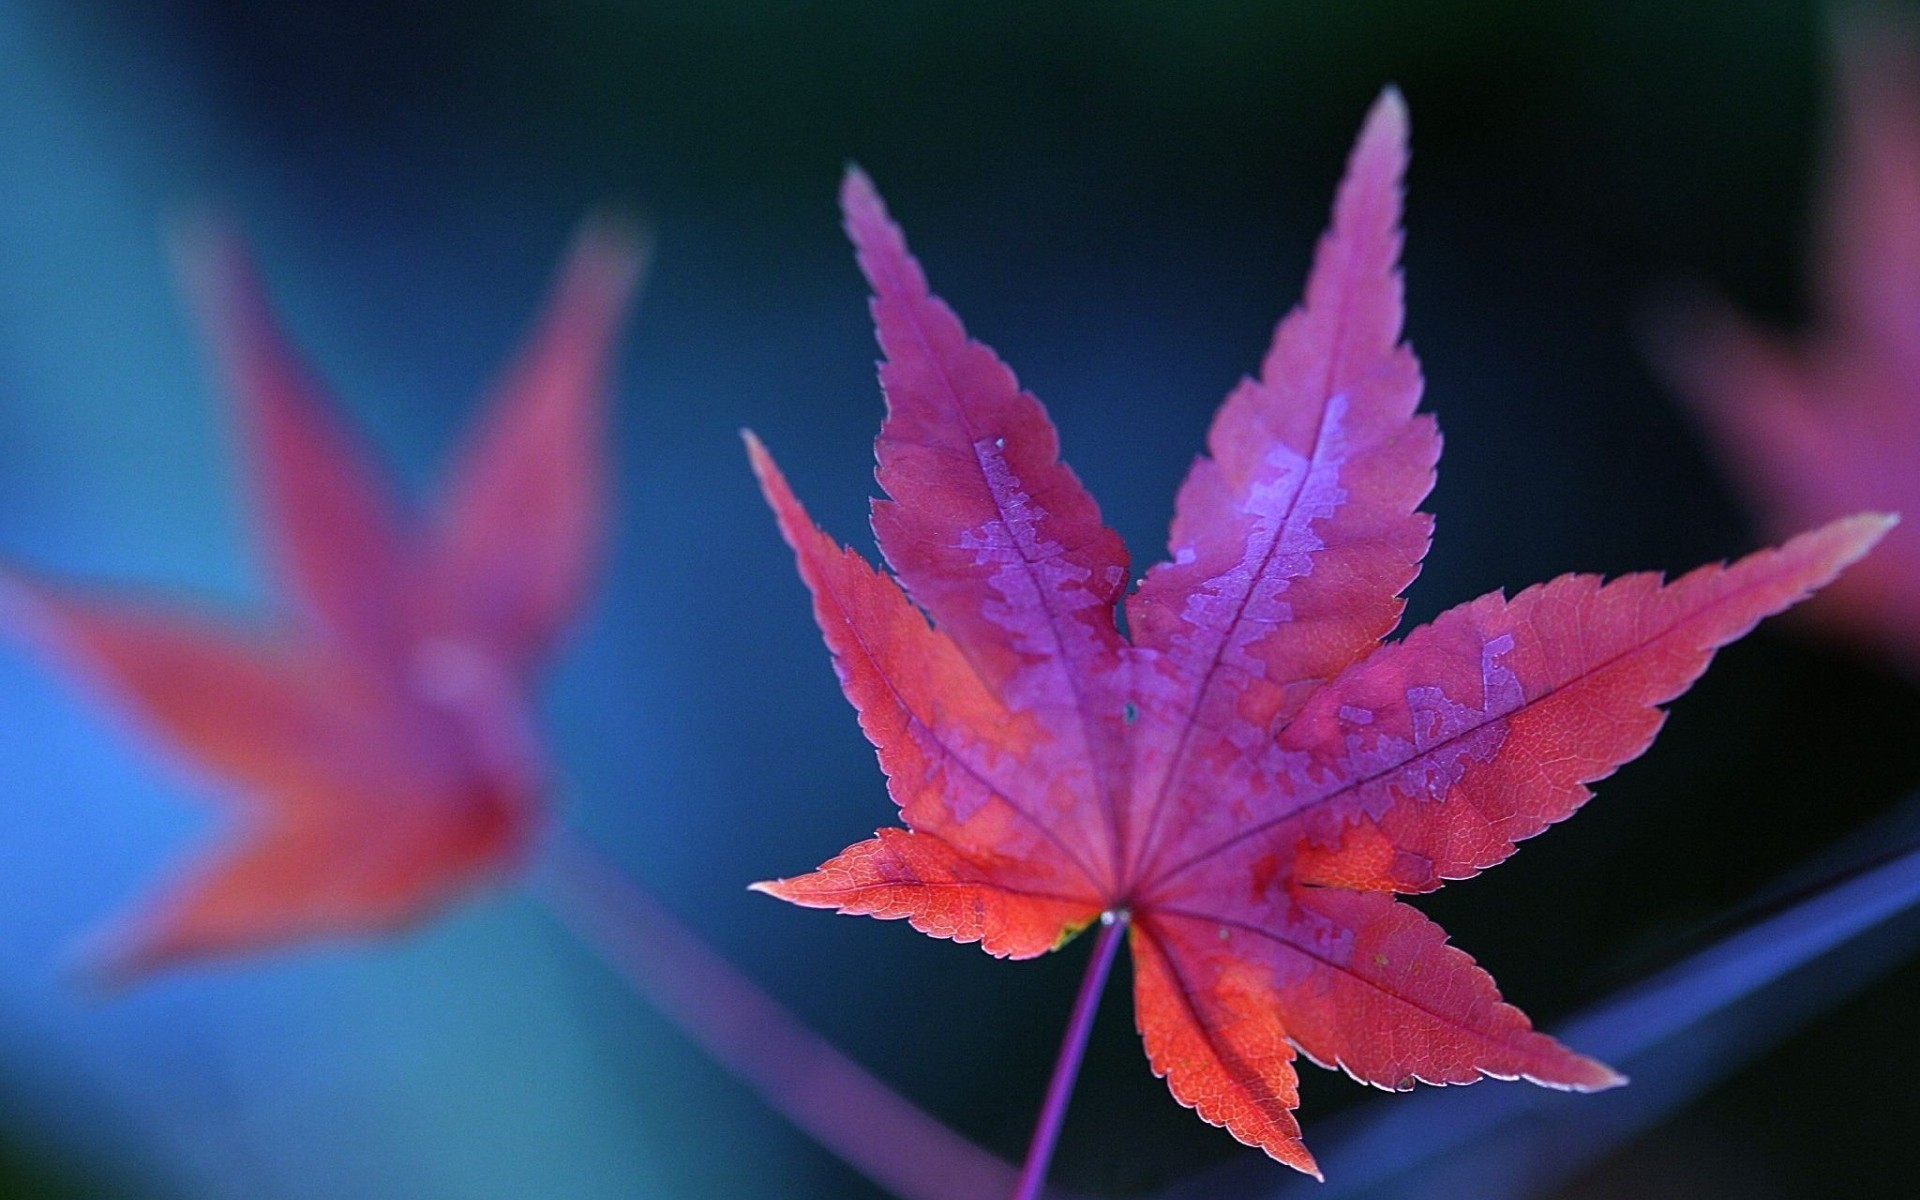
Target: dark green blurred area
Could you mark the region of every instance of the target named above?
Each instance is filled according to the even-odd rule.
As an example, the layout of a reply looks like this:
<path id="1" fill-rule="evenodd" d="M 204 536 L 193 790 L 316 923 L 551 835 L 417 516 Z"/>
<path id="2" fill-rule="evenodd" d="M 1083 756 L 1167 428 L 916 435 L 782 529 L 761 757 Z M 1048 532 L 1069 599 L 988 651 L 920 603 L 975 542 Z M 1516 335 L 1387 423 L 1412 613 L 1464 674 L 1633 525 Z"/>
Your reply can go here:
<path id="1" fill-rule="evenodd" d="M 1571 231 L 1573 215 L 1606 214 L 1583 233 L 1639 266 L 1715 266 L 1749 288 L 1781 290 L 1754 244 L 1783 244 L 1793 232 L 1816 102 L 1823 20 L 1814 5 L 1777 3 L 1538 5 L 1515 2 L 1303 4 L 888 4 L 354 3 L 112 5 L 88 0 L 93 16 L 185 45 L 231 104 L 233 120 L 282 155 L 316 166 L 346 158 L 518 189 L 594 185 L 663 208 L 697 205 L 717 220 L 744 214 L 763 222 L 817 197 L 822 173 L 850 158 L 951 208 L 968 209 L 1003 189 L 1026 194 L 1027 206 L 987 218 L 1015 229 L 1076 213 L 1093 245 L 1111 222 L 1146 226 L 1140 209 L 1198 224 L 1257 201 L 1275 215 L 1307 221 L 1364 105 L 1386 80 L 1396 81 L 1417 105 L 1423 191 L 1473 185 L 1492 216 L 1509 206 Z"/>
<path id="2" fill-rule="evenodd" d="M 0 1145 L 0 1196 L 25 1200 L 82 1200 L 86 1197 L 109 1194 L 83 1186 L 73 1178 L 74 1174 L 37 1160 L 31 1153 L 12 1145 Z"/>
<path id="3" fill-rule="evenodd" d="M 1143 564 L 1156 559 L 1177 482 L 1225 388 L 1257 363 L 1273 321 L 1293 303 L 1341 161 L 1368 101 L 1389 81 L 1408 95 L 1416 145 L 1409 205 L 1409 329 L 1449 444 L 1432 504 L 1440 526 L 1409 617 L 1571 570 L 1681 569 L 1751 548 L 1755 537 L 1639 349 L 1658 301 L 1670 288 L 1709 285 L 1773 320 L 1800 320 L 1806 231 L 1824 114 L 1827 14 L 1814 4 L 1727 2 L 654 4 L 613 0 L 74 3 L 37 15 L 70 56 L 146 54 L 204 94 L 255 166 L 236 179 L 180 144 L 178 187 L 275 215 L 266 257 L 282 270 L 326 271 L 332 248 L 399 234 L 425 264 L 472 258 L 455 281 L 534 278 L 571 216 L 602 198 L 636 207 L 657 224 L 660 262 L 635 331 L 622 471 L 634 481 L 600 623 L 662 656 L 711 655 L 653 708 L 690 755 L 736 754 L 700 791 L 637 782 L 579 798 L 579 822 L 708 936 L 879 1074 L 1006 1156 L 1023 1147 L 1086 949 L 1016 966 L 889 926 L 779 908 L 739 891 L 748 880 L 800 870 L 890 817 L 881 780 L 834 686 L 801 592 L 728 437 L 741 424 L 764 433 L 825 526 L 859 544 L 879 407 L 860 292 L 830 205 L 837 171 L 852 160 L 874 173 L 945 296 L 1051 406 L 1071 460 Z M 1543 1024 L 1631 980 L 1705 924 L 1920 783 L 1920 696 L 1907 680 L 1768 628 L 1724 657 L 1679 708 L 1655 751 L 1601 787 L 1593 806 L 1494 873 L 1421 902 Z M 1607 1194 L 1655 1195 L 1660 1171 L 1694 1180 L 1696 1196 L 1912 1195 L 1920 1098 L 1884 1082 L 1920 1067 L 1920 975 L 1908 967 L 1846 1005 L 1602 1169 Z M 1091 1192 L 1141 1191 L 1246 1151 L 1177 1107 L 1146 1071 L 1120 972 L 1062 1142 L 1056 1179 Z M 668 1175 L 689 1196 L 728 1195 L 739 1179 L 699 1165 L 747 1141 L 787 1145 L 809 1173 L 759 1194 L 872 1195 L 690 1050 L 631 1065 L 632 1090 L 699 1097 L 663 1139 L 695 1147 Z M 36 1160 L 29 1098 L 11 1095 L 0 1197 L 143 1195 L 53 1182 Z M 1306 1067 L 1304 1124 L 1371 1097 L 1350 1081 Z M 431 447 L 458 416 L 451 385 L 417 442 Z M 592 1021 L 655 1026 L 651 1011 L 601 1001 Z M 557 734 L 585 755 L 591 735 Z"/>

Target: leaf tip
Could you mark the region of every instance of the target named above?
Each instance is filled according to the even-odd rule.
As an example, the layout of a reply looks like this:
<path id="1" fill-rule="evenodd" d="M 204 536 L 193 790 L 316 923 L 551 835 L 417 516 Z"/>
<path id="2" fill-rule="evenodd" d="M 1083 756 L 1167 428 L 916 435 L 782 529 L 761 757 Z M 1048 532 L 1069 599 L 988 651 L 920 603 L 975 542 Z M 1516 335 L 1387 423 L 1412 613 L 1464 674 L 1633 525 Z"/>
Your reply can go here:
<path id="1" fill-rule="evenodd" d="M 1406 99 L 1397 84 L 1389 83 L 1384 86 L 1372 105 L 1367 118 L 1366 127 L 1370 132 L 1376 125 L 1382 127 L 1382 136 L 1387 136 L 1398 142 L 1404 142 L 1407 138 L 1410 118 Z"/>
<path id="2" fill-rule="evenodd" d="M 1396 85 L 1389 84 L 1383 89 L 1370 108 L 1355 146 L 1352 165 L 1356 168 L 1363 164 L 1384 163 L 1395 180 L 1405 171 L 1410 131 L 1410 114 L 1404 97 Z"/>
<path id="3" fill-rule="evenodd" d="M 868 252 L 877 244 L 886 244 L 900 238 L 884 202 L 871 178 L 857 165 L 849 164 L 843 177 L 838 198 L 846 233 L 859 251 Z"/>
<path id="4" fill-rule="evenodd" d="M 202 339 L 218 353 L 242 352 L 269 333 L 271 320 L 265 290 L 246 238 L 235 221 L 213 209 L 197 208 L 178 213 L 169 221 L 165 236 L 175 280 L 200 328 Z"/>
<path id="5" fill-rule="evenodd" d="M 746 887 L 749 892 L 762 894 L 791 903 L 799 903 L 794 899 L 790 885 L 792 881 L 787 879 L 772 879 L 753 882 Z"/>
<path id="6" fill-rule="evenodd" d="M 1552 1044 L 1558 1060 L 1551 1074 L 1522 1073 L 1521 1077 L 1534 1084 L 1555 1090 L 1585 1094 L 1601 1092 L 1624 1086 L 1630 1082 L 1627 1076 L 1601 1061 L 1575 1052 L 1557 1043 Z M 1495 1076 L 1507 1079 L 1511 1076 Z"/>
<path id="7" fill-rule="evenodd" d="M 38 628 L 43 621 L 43 605 L 34 586 L 28 578 L 5 564 L 0 564 L 0 629 L 27 630 Z"/>
<path id="8" fill-rule="evenodd" d="M 1874 512 L 1868 511 L 1841 518 L 1801 536 L 1805 539 L 1827 544 L 1833 572 L 1837 573 L 1866 555 L 1902 520 L 1898 512 Z"/>
<path id="9" fill-rule="evenodd" d="M 850 223 L 855 220 L 856 215 L 865 216 L 877 215 L 884 220 L 886 214 L 884 204 L 871 178 L 857 163 L 848 162 L 844 170 L 839 192 L 839 202 L 844 215 Z"/>
<path id="10" fill-rule="evenodd" d="M 859 266 L 877 296 L 894 295 L 926 299 L 926 282 L 910 255 L 904 232 L 892 218 L 885 203 L 870 177 L 856 165 L 850 165 L 841 184 L 839 198 L 845 232 L 854 246 Z"/>
<path id="11" fill-rule="evenodd" d="M 771 466 L 771 459 L 764 443 L 753 429 L 743 426 L 738 429 L 737 433 L 748 453 L 750 463 L 758 476 L 761 472 L 763 466 Z"/>
<path id="12" fill-rule="evenodd" d="M 1319 1183 L 1325 1183 L 1325 1176 L 1315 1157 L 1302 1140 L 1296 1137 L 1279 1140 L 1263 1140 L 1257 1143 L 1260 1149 L 1272 1159 L 1309 1177 Z"/>
<path id="13" fill-rule="evenodd" d="M 1351 149 L 1334 200 L 1330 226 L 1321 243 L 1308 284 L 1309 306 L 1316 291 L 1337 286 L 1359 266 L 1353 255 L 1359 254 L 1369 278 L 1384 273 L 1392 279 L 1389 312 L 1396 314 L 1392 324 L 1397 337 L 1402 306 L 1396 275 L 1402 240 L 1404 181 L 1409 161 L 1409 117 L 1406 102 L 1395 87 L 1384 89 L 1369 109 Z"/>
<path id="14" fill-rule="evenodd" d="M 636 213 L 610 204 L 591 211 L 577 226 L 566 260 L 565 275 L 599 300 L 604 308 L 615 315 L 625 310 L 638 290 L 652 256 L 653 241 L 649 224 Z"/>
<path id="15" fill-rule="evenodd" d="M 1562 1086 L 1568 1090 L 1584 1094 L 1601 1092 L 1625 1086 L 1631 1081 L 1627 1075 L 1598 1060 L 1578 1055 L 1579 1071 L 1565 1080 Z"/>
<path id="16" fill-rule="evenodd" d="M 208 207 L 192 207 L 170 215 L 165 222 L 164 239 L 176 276 L 185 292 L 196 302 L 212 297 L 221 272 L 232 269 L 245 261 L 244 240 L 231 220 Z"/>
<path id="17" fill-rule="evenodd" d="M 75 991 L 91 1000 L 104 1001 L 123 993 L 150 977 L 163 966 L 169 957 L 151 923 L 121 919 L 93 929 L 69 943 L 61 957 L 56 973 Z"/>
<path id="18" fill-rule="evenodd" d="M 775 512 L 783 531 L 791 542 L 803 518 L 798 503 L 771 453 L 752 430 L 743 428 L 740 433 L 748 454 L 750 465 L 765 500 Z"/>

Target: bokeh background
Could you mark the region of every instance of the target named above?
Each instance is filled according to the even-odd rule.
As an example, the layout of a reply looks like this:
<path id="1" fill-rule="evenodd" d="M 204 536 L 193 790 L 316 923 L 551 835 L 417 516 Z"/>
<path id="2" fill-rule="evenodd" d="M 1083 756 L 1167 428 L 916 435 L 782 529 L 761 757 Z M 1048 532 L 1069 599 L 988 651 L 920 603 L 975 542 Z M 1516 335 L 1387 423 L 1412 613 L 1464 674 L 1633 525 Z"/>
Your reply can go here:
<path id="1" fill-rule="evenodd" d="M 1440 527 L 1411 615 L 1569 570 L 1678 569 L 1752 548 L 1756 536 L 1640 348 L 1663 295 L 1706 283 L 1783 325 L 1802 319 L 1804 251 L 1827 93 L 1829 13 L 1785 0 L 1411 3 L 664 3 L 639 0 L 8 0 L 0 5 L 0 556 L 47 572 L 182 591 L 245 612 L 268 604 L 226 423 L 170 277 L 163 229 L 209 203 L 245 223 L 293 330 L 390 464 L 421 490 L 526 321 L 574 221 L 603 201 L 644 213 L 659 245 L 619 381 L 620 517 L 603 592 L 554 674 L 545 711 L 570 821 L 754 976 L 884 1078 L 1005 1156 L 1022 1151 L 1086 949 L 1013 965 L 894 926 L 793 909 L 744 891 L 747 881 L 799 871 L 891 817 L 878 771 L 837 691 L 790 562 L 752 486 L 734 431 L 758 429 L 824 525 L 861 546 L 879 401 L 862 288 L 838 232 L 832 190 L 848 160 L 877 177 L 940 289 L 1050 406 L 1070 459 L 1143 563 L 1157 557 L 1175 488 L 1215 406 L 1295 299 L 1343 155 L 1373 94 L 1397 81 L 1414 113 L 1408 322 L 1449 442 L 1432 506 Z M 61 976 L 68 945 L 210 827 L 191 779 L 25 653 L 6 647 L 0 673 L 0 1196 L 118 1198 L 859 1197 L 878 1194 L 768 1112 L 525 900 L 503 892 L 401 940 L 178 975 L 119 998 L 84 997 Z M 1865 852 L 1920 778 L 1920 692 L 1892 671 L 1767 628 L 1723 656 L 1646 759 L 1623 770 L 1584 813 L 1485 877 L 1421 903 L 1548 1025 L 1723 930 L 1726 915 L 1836 841 Z M 1785 980 L 1820 1016 L 1568 1185 L 1572 1196 L 1911 1196 L 1920 1159 L 1912 921 L 1852 962 Z M 1056 1164 L 1060 1183 L 1113 1195 L 1143 1193 L 1249 1152 L 1177 1107 L 1145 1069 L 1120 969 Z M 1306 1131 L 1350 1107 L 1395 1102 L 1308 1067 Z"/>

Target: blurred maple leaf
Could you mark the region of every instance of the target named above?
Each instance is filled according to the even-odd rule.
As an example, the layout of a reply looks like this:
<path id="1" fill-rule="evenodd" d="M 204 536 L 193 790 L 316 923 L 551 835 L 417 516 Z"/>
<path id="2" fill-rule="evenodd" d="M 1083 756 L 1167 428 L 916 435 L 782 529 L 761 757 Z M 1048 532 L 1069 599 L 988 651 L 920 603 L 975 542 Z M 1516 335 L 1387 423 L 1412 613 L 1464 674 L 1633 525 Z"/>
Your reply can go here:
<path id="1" fill-rule="evenodd" d="M 891 577 L 816 529 L 759 443 L 749 436 L 750 457 L 813 596 L 814 612 L 907 827 L 884 829 L 807 875 L 756 886 L 795 903 L 893 919 L 1009 957 L 1038 956 L 1104 917 L 1076 1032 L 1122 928 L 1131 928 L 1137 1021 L 1151 1062 L 1181 1103 L 1300 1171 L 1317 1170 L 1296 1123 L 1295 1050 L 1384 1089 L 1514 1076 L 1565 1089 L 1607 1088 L 1620 1077 L 1542 1034 L 1432 922 L 1396 898 L 1477 874 L 1586 801 L 1590 784 L 1639 754 L 1716 649 L 1823 583 L 1876 542 L 1891 520 L 1856 516 L 1727 566 L 1706 566 L 1681 578 L 1565 576 L 1514 596 L 1484 595 L 1387 646 L 1432 531 L 1422 512 L 1441 445 L 1433 418 L 1414 414 L 1423 381 L 1401 333 L 1400 218 L 1406 111 L 1391 91 L 1373 109 L 1350 160 L 1299 308 L 1280 324 L 1260 375 L 1229 395 L 1179 495 L 1169 552 L 1129 596 L 1127 551 L 1068 466 L 1043 408 L 936 297 L 866 177 L 851 172 L 841 192 L 847 227 L 872 290 L 888 410 L 876 447 L 882 488 L 871 519 Z M 1038 1132 L 1021 1194 L 1031 1194 L 1050 1145 Z"/>
<path id="2" fill-rule="evenodd" d="M 448 899 L 516 868 L 540 826 L 544 768 L 527 715 L 532 672 L 580 607 L 605 527 L 604 390 L 619 327 L 640 272 L 641 246 L 629 229 L 603 220 L 582 229 L 535 332 L 497 389 L 430 513 L 407 512 L 281 334 L 243 248 L 234 236 L 205 230 L 184 247 L 189 286 L 240 412 L 259 514 L 289 611 L 268 628 L 234 624 L 201 613 L 39 581 L 15 570 L 4 577 L 6 616 L 65 667 L 107 692 L 189 765 L 213 777 L 231 797 L 234 821 L 219 842 L 94 940 L 88 958 L 104 979 L 122 982 L 190 959 L 243 954 L 326 936 L 377 934 L 422 918 Z"/>
<path id="3" fill-rule="evenodd" d="M 1862 508 L 1920 513 L 1920 50 L 1910 26 L 1887 19 L 1843 29 L 1838 40 L 1839 100 L 1818 238 L 1816 329 L 1799 340 L 1760 330 L 1720 303 L 1707 303 L 1657 332 L 1656 358 L 1688 400 L 1767 528 L 1777 535 Z M 1892 531 L 1882 549 L 1807 606 L 1806 615 L 1846 639 L 1890 652 L 1910 671 L 1920 671 L 1920 522 Z"/>

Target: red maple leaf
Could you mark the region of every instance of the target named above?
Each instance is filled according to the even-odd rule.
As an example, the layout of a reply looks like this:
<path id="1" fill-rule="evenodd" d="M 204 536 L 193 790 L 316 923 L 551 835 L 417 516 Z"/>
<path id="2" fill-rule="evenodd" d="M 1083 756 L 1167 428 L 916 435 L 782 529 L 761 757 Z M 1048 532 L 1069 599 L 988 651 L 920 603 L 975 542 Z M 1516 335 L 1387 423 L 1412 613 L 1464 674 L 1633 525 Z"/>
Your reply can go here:
<path id="1" fill-rule="evenodd" d="M 1415 414 L 1421 373 L 1401 337 L 1400 182 L 1406 158 L 1404 105 L 1391 91 L 1374 108 L 1354 150 L 1300 308 L 1280 324 L 1260 375 L 1229 395 L 1179 496 L 1170 553 L 1129 596 L 1127 552 L 1058 452 L 1044 409 L 937 298 L 865 176 L 851 172 L 841 191 L 847 227 L 873 291 L 888 414 L 879 436 L 874 533 L 899 583 L 816 530 L 761 445 L 749 437 L 751 459 L 807 584 L 842 684 L 877 752 L 906 827 L 882 829 L 809 874 L 756 886 L 795 903 L 893 919 L 1012 958 L 1043 954 L 1102 916 L 1131 926 L 1137 1023 L 1154 1069 L 1199 1116 L 1304 1172 L 1316 1170 L 1296 1123 L 1295 1051 L 1385 1089 L 1513 1076 L 1582 1091 L 1620 1083 L 1614 1071 L 1541 1035 L 1434 923 L 1395 897 L 1477 874 L 1582 804 L 1593 782 L 1647 748 L 1670 701 L 1704 669 L 1714 650 L 1808 593 L 1869 548 L 1891 521 L 1857 516 L 1727 566 L 1706 566 L 1681 578 L 1565 576 L 1510 598 L 1491 593 L 1384 647 L 1428 544 L 1431 519 L 1415 509 L 1431 488 L 1440 440 L 1432 418 Z"/>
<path id="2" fill-rule="evenodd" d="M 364 935 L 403 926 L 518 864 L 541 822 L 542 762 L 527 719 L 531 673 L 580 605 L 604 526 L 603 393 L 612 346 L 639 268 L 638 242 L 612 223 L 584 229 L 537 327 L 455 464 L 441 501 L 430 513 L 407 513 L 284 340 L 239 242 L 215 233 L 199 240 L 188 258 L 192 288 L 241 413 L 261 520 L 291 612 L 266 628 L 8 574 L 7 614 L 61 663 L 101 687 L 175 752 L 230 792 L 235 821 L 219 842 L 98 938 L 93 956 L 104 977 L 121 981 L 190 959 L 241 954 L 330 935 Z"/>
<path id="3" fill-rule="evenodd" d="M 1867 507 L 1920 512 L 1920 54 L 1910 29 L 1889 22 L 1852 29 L 1839 53 L 1841 96 L 1820 240 L 1818 331 L 1798 343 L 1754 328 L 1720 305 L 1672 335 L 1661 356 L 1769 529 L 1782 532 Z M 1894 531 L 1883 549 L 1810 606 L 1807 614 L 1852 640 L 1888 649 L 1912 671 L 1920 671 L 1920 525 Z"/>

